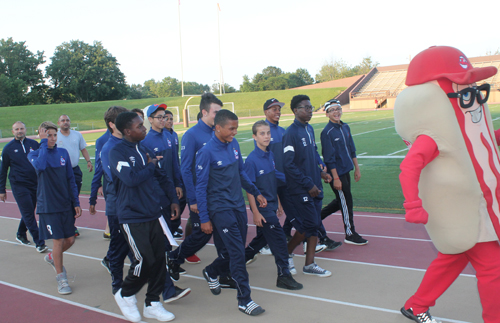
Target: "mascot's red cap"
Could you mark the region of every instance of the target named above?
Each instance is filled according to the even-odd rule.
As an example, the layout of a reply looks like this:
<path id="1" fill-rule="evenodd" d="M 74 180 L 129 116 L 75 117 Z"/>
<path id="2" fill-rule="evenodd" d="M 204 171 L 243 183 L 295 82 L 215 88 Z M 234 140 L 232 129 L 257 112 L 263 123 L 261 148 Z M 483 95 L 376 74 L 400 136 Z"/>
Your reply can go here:
<path id="1" fill-rule="evenodd" d="M 406 84 L 408 86 L 416 85 L 444 78 L 448 79 L 454 83 L 463 85 L 468 84 L 491 77 L 497 73 L 497 68 L 492 66 L 479 68 L 473 68 L 467 57 L 459 50 L 455 48 L 446 46 L 433 46 L 421 52 L 414 57 L 410 63 L 407 71 Z"/>

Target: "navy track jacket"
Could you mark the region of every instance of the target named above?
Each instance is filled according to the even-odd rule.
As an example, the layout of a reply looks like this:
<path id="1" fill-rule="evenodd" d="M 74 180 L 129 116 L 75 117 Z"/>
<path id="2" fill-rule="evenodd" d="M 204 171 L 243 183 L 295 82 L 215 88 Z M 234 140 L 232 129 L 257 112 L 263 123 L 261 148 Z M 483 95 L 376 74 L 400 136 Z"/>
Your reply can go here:
<path id="1" fill-rule="evenodd" d="M 155 167 L 154 163 L 148 163 L 147 152 L 152 159 L 155 155 L 152 151 L 138 143 L 133 143 L 123 139 L 110 150 L 109 157 L 109 163 L 116 194 L 117 198 L 116 205 L 117 216 L 120 224 L 149 222 L 160 217 L 161 213 L 160 202 L 160 194 L 158 191 L 158 184 L 170 198 L 173 190 L 173 194 L 175 194 L 172 184 L 166 172 L 160 167 Z"/>
<path id="2" fill-rule="evenodd" d="M 200 221 L 201 223 L 205 223 L 209 221 L 211 215 L 224 210 L 232 210 L 236 209 L 241 212 L 246 212 L 246 208 L 245 201 L 242 194 L 241 187 L 251 194 L 257 196 L 261 194 L 257 188 L 250 180 L 244 170 L 244 166 L 238 142 L 235 138 L 229 143 L 222 143 L 214 134 L 212 139 L 199 151 L 196 160 L 196 174 L 197 178 L 196 191 Z"/>
<path id="3" fill-rule="evenodd" d="M 108 129 L 104 134 L 97 139 L 95 145 L 95 161 L 94 174 L 91 185 L 91 192 L 89 200 L 89 205 L 96 205 L 98 190 L 102 185 L 101 181 L 103 174 L 103 170 L 101 160 L 101 154 L 102 148 L 110 138 L 111 134 Z"/>
<path id="4" fill-rule="evenodd" d="M 113 147 L 117 144 L 123 140 L 112 135 L 111 135 L 107 141 L 102 148 L 101 153 L 101 161 L 103 172 L 103 191 L 106 201 L 106 215 L 117 216 L 116 203 L 117 198 L 116 193 L 116 189 L 112 178 L 112 174 L 110 166 L 109 157 L 109 153 Z"/>
<path id="5" fill-rule="evenodd" d="M 331 173 L 331 169 L 336 169 L 338 175 L 341 176 L 353 170 L 354 166 L 352 158 L 356 158 L 356 151 L 349 127 L 346 123 L 341 122 L 340 124 L 334 123 L 330 121 L 325 127 L 321 133 L 322 154 L 329 173 Z"/>
<path id="6" fill-rule="evenodd" d="M 6 193 L 5 189 L 8 169 L 10 166 L 10 171 L 8 176 L 11 186 L 15 186 L 17 185 L 35 189 L 37 185 L 37 175 L 35 170 L 32 166 L 27 157 L 30 152 L 38 149 L 39 145 L 37 141 L 27 138 L 22 141 L 15 139 L 10 142 L 3 148 L 2 155 L 2 161 L 0 171 L 0 193 L 2 194 Z"/>
<path id="7" fill-rule="evenodd" d="M 42 139 L 38 150 L 30 152 L 28 156 L 29 160 L 35 169 L 38 177 L 37 200 L 37 213 L 50 213 L 65 212 L 75 207 L 80 205 L 78 198 L 78 192 L 69 155 L 66 149 L 55 146 L 51 149 L 48 148 L 47 139 Z"/>
<path id="8" fill-rule="evenodd" d="M 287 188 L 290 195 L 307 194 L 315 185 L 322 191 L 316 198 L 322 200 L 323 196 L 321 174 L 321 170 L 319 166 L 324 166 L 318 153 L 315 141 L 314 130 L 311 125 L 302 123 L 296 119 L 286 130 L 283 138 L 284 154 L 284 162 Z"/>

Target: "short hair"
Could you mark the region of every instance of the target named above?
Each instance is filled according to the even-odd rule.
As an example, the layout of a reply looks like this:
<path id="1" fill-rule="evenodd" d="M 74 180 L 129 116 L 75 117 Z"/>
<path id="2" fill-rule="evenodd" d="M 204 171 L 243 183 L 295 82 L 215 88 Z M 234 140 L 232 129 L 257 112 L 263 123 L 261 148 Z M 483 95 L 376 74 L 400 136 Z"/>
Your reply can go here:
<path id="1" fill-rule="evenodd" d="M 222 101 L 216 97 L 213 93 L 205 93 L 201 96 L 200 107 L 200 113 L 203 109 L 204 110 L 208 112 L 210 111 L 210 105 L 213 103 L 220 105 L 222 108 L 223 104 Z"/>
<path id="2" fill-rule="evenodd" d="M 58 118 L 58 122 L 60 118 L 64 116 L 68 117 L 69 120 L 70 118 L 67 114 L 63 114 L 59 116 L 61 117 Z"/>
<path id="3" fill-rule="evenodd" d="M 165 110 L 165 114 L 169 114 L 173 116 L 173 113 L 171 111 L 167 110 Z"/>
<path id="4" fill-rule="evenodd" d="M 290 106 L 293 113 L 294 110 L 300 102 L 306 100 L 310 100 L 310 98 L 306 95 L 297 95 L 292 98 Z"/>
<path id="5" fill-rule="evenodd" d="M 270 127 L 268 123 L 264 120 L 260 120 L 256 122 L 255 122 L 252 127 L 252 131 L 253 135 L 256 135 L 257 133 L 257 128 L 264 126 Z"/>
<path id="6" fill-rule="evenodd" d="M 229 120 L 236 121 L 238 120 L 238 116 L 231 111 L 226 109 L 222 109 L 217 112 L 217 113 L 214 120 L 214 124 L 219 126 L 224 127 Z"/>
<path id="7" fill-rule="evenodd" d="M 144 114 L 143 110 L 138 108 L 135 108 L 130 111 L 133 112 L 137 114 L 138 113 L 142 115 L 142 116 L 144 120 Z"/>
<path id="8" fill-rule="evenodd" d="M 123 112 L 128 111 L 126 108 L 119 106 L 112 106 L 105 112 L 104 117 L 104 119 L 108 130 L 112 133 L 113 133 L 113 129 L 109 126 L 109 122 L 115 123 L 115 121 L 118 115 Z"/>
<path id="9" fill-rule="evenodd" d="M 197 121 L 199 121 L 203 115 L 202 114 L 200 111 L 197 115 Z"/>
<path id="10" fill-rule="evenodd" d="M 134 119 L 138 117 L 137 113 L 133 112 L 126 111 L 121 113 L 116 117 L 115 124 L 116 128 L 123 134 L 125 129 L 130 129 Z"/>
<path id="11" fill-rule="evenodd" d="M 45 121 L 40 124 L 39 128 L 43 128 L 47 130 L 48 131 L 50 129 L 54 129 L 57 133 L 58 129 L 57 125 L 50 121 Z"/>
<path id="12" fill-rule="evenodd" d="M 15 124 L 19 123 L 23 124 L 26 129 L 26 126 L 24 122 L 21 121 L 17 121 L 13 123 L 12 126 L 13 128 Z"/>

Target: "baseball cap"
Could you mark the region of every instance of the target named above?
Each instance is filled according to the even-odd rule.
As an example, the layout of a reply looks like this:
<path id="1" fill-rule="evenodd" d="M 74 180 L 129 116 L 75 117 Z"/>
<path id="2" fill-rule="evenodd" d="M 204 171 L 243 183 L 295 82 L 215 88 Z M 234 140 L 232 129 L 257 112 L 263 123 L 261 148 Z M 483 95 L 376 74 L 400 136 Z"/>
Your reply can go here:
<path id="1" fill-rule="evenodd" d="M 149 117 L 155 112 L 159 109 L 166 110 L 167 106 L 166 104 L 154 104 L 149 106 L 145 109 L 145 113 L 147 117 Z"/>
<path id="2" fill-rule="evenodd" d="M 329 112 L 327 111 L 331 108 L 337 107 L 341 107 L 340 101 L 335 99 L 333 99 L 328 101 L 324 104 L 324 108 L 325 112 Z"/>
<path id="3" fill-rule="evenodd" d="M 433 46 L 416 55 L 409 64 L 405 83 L 409 86 L 421 84 L 442 78 L 446 78 L 454 83 L 463 85 L 473 83 L 491 77 L 497 73 L 497 68 L 492 66 L 478 68 L 474 68 L 466 56 L 459 50 L 453 47 L 445 46 Z"/>
<path id="4" fill-rule="evenodd" d="M 277 99 L 273 98 L 268 100 L 264 103 L 263 109 L 264 111 L 272 107 L 273 106 L 278 105 L 282 108 L 285 104 L 286 103 L 279 102 Z"/>

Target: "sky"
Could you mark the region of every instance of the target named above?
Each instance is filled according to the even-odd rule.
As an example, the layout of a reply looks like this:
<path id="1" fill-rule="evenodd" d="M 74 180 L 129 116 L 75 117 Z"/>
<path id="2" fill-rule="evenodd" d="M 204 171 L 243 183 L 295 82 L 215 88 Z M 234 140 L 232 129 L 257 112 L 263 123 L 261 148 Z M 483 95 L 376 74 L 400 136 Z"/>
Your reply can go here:
<path id="1" fill-rule="evenodd" d="M 251 78 L 268 66 L 276 66 L 287 72 L 293 72 L 298 68 L 306 68 L 314 78 L 324 63 L 340 59 L 352 66 L 359 64 L 363 58 L 369 56 L 381 66 L 404 64 L 421 51 L 433 45 L 455 46 L 471 58 L 500 50 L 500 33 L 498 28 L 499 0 L 465 1 L 433 0 L 410 1 L 380 0 L 376 1 L 292 0 L 179 0 L 160 0 L 88 0 L 84 1 L 40 0 L 26 0 L 20 1 L 0 0 L 0 40 L 12 37 L 15 42 L 26 41 L 26 45 L 31 52 L 43 51 L 48 64 L 58 45 L 73 40 L 80 40 L 91 44 L 95 41 L 101 41 L 103 45 L 117 60 L 128 84 L 141 84 L 150 79 L 160 80 L 167 76 L 210 85 L 219 81 L 219 56 L 222 64 L 224 82 L 238 89 L 245 74 Z M 179 33 L 179 8 L 182 46 L 182 69 Z M 220 56 L 218 36 L 218 15 L 220 28 Z"/>

